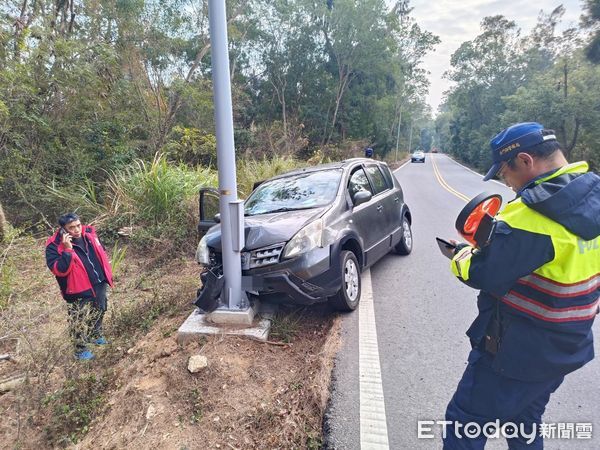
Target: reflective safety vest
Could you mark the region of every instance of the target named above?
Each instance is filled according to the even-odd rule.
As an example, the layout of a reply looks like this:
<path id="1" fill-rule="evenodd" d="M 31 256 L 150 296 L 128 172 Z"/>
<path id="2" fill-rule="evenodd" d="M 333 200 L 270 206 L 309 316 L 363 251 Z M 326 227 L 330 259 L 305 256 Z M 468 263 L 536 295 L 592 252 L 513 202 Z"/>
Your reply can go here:
<path id="1" fill-rule="evenodd" d="M 496 219 L 503 221 L 513 228 L 550 236 L 556 257 L 530 274 L 519 279 L 509 292 L 500 298 L 502 302 L 521 313 L 541 321 L 557 323 L 562 322 L 592 320 L 598 312 L 600 284 L 600 237 L 590 241 L 585 241 L 559 224 L 526 206 L 520 198 L 508 204 Z"/>

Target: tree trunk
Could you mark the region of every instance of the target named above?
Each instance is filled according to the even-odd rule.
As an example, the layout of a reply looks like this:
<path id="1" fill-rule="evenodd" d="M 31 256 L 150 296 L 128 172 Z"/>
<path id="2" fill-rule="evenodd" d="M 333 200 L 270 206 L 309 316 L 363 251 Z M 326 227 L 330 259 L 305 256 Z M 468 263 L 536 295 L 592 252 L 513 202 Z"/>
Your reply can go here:
<path id="1" fill-rule="evenodd" d="M 340 71 L 340 82 L 337 93 L 336 98 L 336 102 L 334 111 L 331 123 L 331 127 L 329 131 L 329 134 L 324 142 L 325 146 L 329 143 L 332 137 L 334 131 L 341 102 L 347 86 L 350 74 L 349 71 L 344 74 L 343 71 Z"/>
<path id="2" fill-rule="evenodd" d="M 0 242 L 4 241 L 8 231 L 8 224 L 5 217 L 2 206 L 0 203 Z"/>
<path id="3" fill-rule="evenodd" d="M 570 144 L 566 147 L 565 156 L 568 159 L 570 155 L 571 151 L 572 151 L 576 144 L 579 131 L 580 123 L 578 118 L 575 118 L 575 128 L 574 130 L 572 139 Z M 567 145 L 566 141 L 565 140 L 565 145 Z"/>

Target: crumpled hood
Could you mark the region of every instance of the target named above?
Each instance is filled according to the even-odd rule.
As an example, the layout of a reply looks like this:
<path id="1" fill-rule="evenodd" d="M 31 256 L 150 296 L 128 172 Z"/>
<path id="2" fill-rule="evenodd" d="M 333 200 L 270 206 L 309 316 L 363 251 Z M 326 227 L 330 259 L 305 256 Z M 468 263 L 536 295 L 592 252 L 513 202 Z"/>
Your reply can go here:
<path id="1" fill-rule="evenodd" d="M 600 235 L 600 177 L 592 172 L 587 172 L 587 163 L 581 162 L 571 164 L 560 169 L 551 179 L 524 189 L 521 195 L 524 204 L 551 219 L 561 224 L 571 232 L 585 240 L 592 240 Z"/>
<path id="2" fill-rule="evenodd" d="M 245 250 L 251 250 L 279 243 L 287 242 L 303 227 L 320 216 L 326 208 L 326 207 L 259 215 L 245 217 Z M 207 243 L 211 248 L 221 249 L 221 227 L 218 225 L 211 228 L 207 234 Z"/>

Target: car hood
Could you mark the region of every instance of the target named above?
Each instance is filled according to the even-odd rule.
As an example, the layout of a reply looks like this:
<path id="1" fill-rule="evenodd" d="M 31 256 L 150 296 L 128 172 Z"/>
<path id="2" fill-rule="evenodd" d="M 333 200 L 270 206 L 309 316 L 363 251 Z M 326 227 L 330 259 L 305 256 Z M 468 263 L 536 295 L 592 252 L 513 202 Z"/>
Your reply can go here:
<path id="1" fill-rule="evenodd" d="M 321 216 L 327 207 L 258 215 L 245 217 L 245 250 L 251 250 L 275 244 L 289 241 L 299 230 L 312 221 Z M 210 229 L 207 233 L 207 245 L 212 248 L 221 249 L 221 225 L 219 224 Z"/>

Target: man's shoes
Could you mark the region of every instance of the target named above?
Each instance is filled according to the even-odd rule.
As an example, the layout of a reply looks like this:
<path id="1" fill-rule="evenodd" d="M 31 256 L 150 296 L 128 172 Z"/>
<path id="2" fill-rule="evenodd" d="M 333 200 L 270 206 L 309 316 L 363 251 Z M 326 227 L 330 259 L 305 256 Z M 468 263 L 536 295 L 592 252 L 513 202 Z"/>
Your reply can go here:
<path id="1" fill-rule="evenodd" d="M 96 345 L 107 345 L 108 343 L 104 336 L 100 336 L 92 341 L 93 344 Z"/>
<path id="2" fill-rule="evenodd" d="M 75 358 L 79 360 L 90 360 L 94 358 L 94 355 L 91 351 L 87 349 L 82 349 L 84 350 L 76 351 L 75 354 Z"/>

